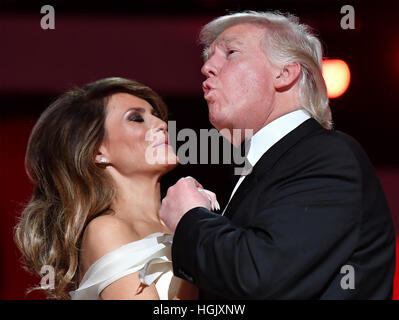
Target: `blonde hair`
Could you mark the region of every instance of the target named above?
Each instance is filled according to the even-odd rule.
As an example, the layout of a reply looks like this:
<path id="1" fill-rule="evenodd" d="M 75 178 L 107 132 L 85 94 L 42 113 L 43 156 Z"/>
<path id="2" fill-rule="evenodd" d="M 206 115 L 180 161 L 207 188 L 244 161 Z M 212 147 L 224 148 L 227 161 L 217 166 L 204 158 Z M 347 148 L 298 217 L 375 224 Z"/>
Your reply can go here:
<path id="1" fill-rule="evenodd" d="M 94 158 L 105 135 L 106 106 L 109 97 L 113 94 L 122 92 L 131 94 L 149 102 L 161 119 L 166 120 L 167 114 L 166 106 L 160 97 L 149 88 L 135 81 L 113 77 L 99 80 L 84 87 L 75 89 L 63 94 L 45 110 L 35 125 L 29 139 L 25 161 L 26 171 L 33 184 L 33 193 L 31 199 L 24 209 L 14 231 L 14 240 L 23 255 L 25 269 L 39 275 L 43 266 L 48 265 L 53 267 L 55 272 L 55 289 L 36 287 L 31 290 L 45 289 L 49 297 L 59 299 L 70 299 L 68 292 L 77 288 L 78 282 L 80 241 L 85 228 L 90 221 L 97 216 L 108 211 L 115 196 L 115 189 L 110 178 L 105 173 L 102 166 L 96 164 Z"/>
<path id="2" fill-rule="evenodd" d="M 301 66 L 301 73 L 299 79 L 299 97 L 303 108 L 326 129 L 332 129 L 332 121 L 326 87 L 321 71 L 322 63 L 322 47 L 320 41 L 312 33 L 309 26 L 304 24 L 300 24 L 298 18 L 290 14 L 284 15 L 278 12 L 267 12 L 245 11 L 246 12 L 234 13 L 219 17 L 215 19 L 203 27 L 200 34 L 200 41 L 205 46 L 204 53 L 205 61 L 208 57 L 208 53 L 209 47 L 212 43 L 223 31 L 232 26 L 240 24 L 248 23 L 257 25 L 265 29 L 265 35 L 262 42 L 266 55 L 272 64 L 279 65 L 286 65 L 297 61 Z"/>

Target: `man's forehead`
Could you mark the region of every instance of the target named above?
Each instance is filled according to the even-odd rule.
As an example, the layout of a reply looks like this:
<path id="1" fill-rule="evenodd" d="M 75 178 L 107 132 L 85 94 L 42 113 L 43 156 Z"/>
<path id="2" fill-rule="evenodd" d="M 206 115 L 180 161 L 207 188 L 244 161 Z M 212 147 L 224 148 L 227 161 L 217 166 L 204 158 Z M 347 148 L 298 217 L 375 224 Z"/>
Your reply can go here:
<path id="1" fill-rule="evenodd" d="M 221 44 L 227 44 L 235 42 L 242 43 L 243 43 L 243 39 L 245 39 L 246 38 L 242 35 L 220 35 L 214 42 L 216 45 Z"/>
<path id="2" fill-rule="evenodd" d="M 220 47 L 225 46 L 231 44 L 237 44 L 244 47 L 256 45 L 255 43 L 259 43 L 260 37 L 264 34 L 264 30 L 261 26 L 250 23 L 244 23 L 231 26 L 227 28 L 221 33 L 217 37 L 209 46 L 204 49 L 203 56 L 205 62 L 211 57 L 216 46 Z"/>
<path id="3" fill-rule="evenodd" d="M 226 29 L 215 39 L 213 43 L 216 44 L 225 43 L 238 42 L 242 43 L 246 42 L 249 38 L 258 36 L 263 30 L 259 26 L 252 24 L 244 23 L 246 24 L 240 24 L 231 26 Z"/>

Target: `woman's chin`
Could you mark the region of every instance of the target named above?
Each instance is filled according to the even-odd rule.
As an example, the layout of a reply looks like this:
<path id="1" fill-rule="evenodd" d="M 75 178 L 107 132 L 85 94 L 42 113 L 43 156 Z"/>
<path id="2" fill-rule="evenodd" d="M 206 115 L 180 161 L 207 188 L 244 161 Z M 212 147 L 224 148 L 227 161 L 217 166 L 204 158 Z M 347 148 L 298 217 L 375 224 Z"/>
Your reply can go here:
<path id="1" fill-rule="evenodd" d="M 163 159 L 158 159 L 158 164 L 164 171 L 165 169 L 165 173 L 170 171 L 174 169 L 179 164 L 179 160 L 177 156 L 173 153 L 174 154 L 166 155 L 168 156 L 161 158 Z"/>
<path id="2" fill-rule="evenodd" d="M 161 146 L 156 149 L 151 149 L 151 152 L 146 153 L 146 161 L 148 164 L 155 165 L 160 165 L 171 166 L 173 167 L 177 165 L 179 161 L 177 156 L 173 150 L 171 146 L 165 147 Z"/>
<path id="3" fill-rule="evenodd" d="M 178 166 L 179 162 L 177 160 L 177 156 L 175 160 L 176 161 L 171 161 L 171 159 L 169 159 L 163 163 L 159 163 L 158 165 L 160 173 L 161 171 L 161 176 L 165 175 L 166 174 L 171 171 Z"/>

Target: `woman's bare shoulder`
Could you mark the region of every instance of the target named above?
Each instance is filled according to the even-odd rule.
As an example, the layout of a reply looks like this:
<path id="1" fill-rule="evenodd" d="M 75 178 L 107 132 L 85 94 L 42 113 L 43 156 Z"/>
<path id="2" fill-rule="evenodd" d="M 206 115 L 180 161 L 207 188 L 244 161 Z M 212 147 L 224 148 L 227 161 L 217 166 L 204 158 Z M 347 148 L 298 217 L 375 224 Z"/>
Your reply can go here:
<path id="1" fill-rule="evenodd" d="M 85 229 L 81 244 L 81 262 L 83 269 L 87 269 L 93 263 L 106 254 L 128 243 L 139 240 L 139 236 L 134 231 L 130 225 L 125 221 L 115 216 L 109 215 L 104 215 L 97 217 L 90 222 Z"/>
<path id="2" fill-rule="evenodd" d="M 115 216 L 109 215 L 103 215 L 92 220 L 87 226 L 84 233 L 81 246 L 81 267 L 80 280 L 87 271 L 90 266 L 104 255 L 124 245 L 135 241 L 140 240 L 139 236 L 127 222 Z M 137 272 L 127 275 L 117 280 L 106 287 L 100 294 L 101 299 L 159 299 L 155 285 L 145 286 L 143 288 Z"/>

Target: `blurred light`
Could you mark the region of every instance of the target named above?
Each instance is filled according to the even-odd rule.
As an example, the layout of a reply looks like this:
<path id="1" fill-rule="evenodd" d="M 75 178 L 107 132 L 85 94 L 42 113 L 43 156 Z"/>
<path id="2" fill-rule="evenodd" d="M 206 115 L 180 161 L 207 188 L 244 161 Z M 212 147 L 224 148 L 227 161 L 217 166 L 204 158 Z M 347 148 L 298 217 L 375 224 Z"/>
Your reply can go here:
<path id="1" fill-rule="evenodd" d="M 335 98 L 341 96 L 347 89 L 349 85 L 351 76 L 349 68 L 347 64 L 343 60 L 335 59 L 327 59 L 322 61 L 322 72 L 326 85 L 329 98 Z"/>

